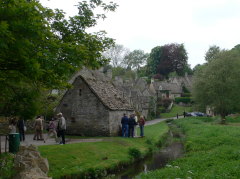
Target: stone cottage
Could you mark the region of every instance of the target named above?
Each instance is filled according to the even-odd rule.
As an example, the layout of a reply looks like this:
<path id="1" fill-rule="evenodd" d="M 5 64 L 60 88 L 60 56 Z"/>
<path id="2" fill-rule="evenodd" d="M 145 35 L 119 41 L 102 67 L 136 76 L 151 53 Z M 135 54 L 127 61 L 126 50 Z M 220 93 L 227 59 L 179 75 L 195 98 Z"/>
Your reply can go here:
<path id="1" fill-rule="evenodd" d="M 115 87 L 110 78 L 106 77 L 102 72 L 84 69 L 83 69 L 74 76 L 70 82 L 72 84 L 72 88 L 66 91 L 57 108 L 56 107 L 56 112 L 62 112 L 67 122 L 67 129 L 66 133 L 71 135 L 94 136 L 117 136 L 121 128 L 121 118 L 125 112 L 128 116 L 134 112 L 132 106 L 122 94 L 122 92 Z"/>
<path id="2" fill-rule="evenodd" d="M 182 93 L 182 87 L 176 83 L 172 83 L 165 81 L 162 81 L 158 82 L 154 82 L 153 86 L 154 86 L 156 93 L 157 97 L 164 98 L 176 99 L 174 98 L 176 97 L 180 97 Z"/>

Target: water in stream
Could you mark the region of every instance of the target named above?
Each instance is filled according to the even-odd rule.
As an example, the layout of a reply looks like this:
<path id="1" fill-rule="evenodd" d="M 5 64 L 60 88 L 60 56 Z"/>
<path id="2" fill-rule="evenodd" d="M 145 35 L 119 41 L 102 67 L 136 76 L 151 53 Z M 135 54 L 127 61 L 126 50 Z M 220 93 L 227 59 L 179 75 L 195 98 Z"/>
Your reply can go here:
<path id="1" fill-rule="evenodd" d="M 167 147 L 152 155 L 143 160 L 133 164 L 132 166 L 128 166 L 128 168 L 123 171 L 121 171 L 115 175 L 110 178 L 121 179 L 131 179 L 143 172 L 145 172 L 145 173 L 149 171 L 159 169 L 165 166 L 168 162 L 168 161 L 176 159 L 182 156 L 183 156 L 183 144 L 179 142 L 174 142 L 176 143 L 173 143 Z"/>

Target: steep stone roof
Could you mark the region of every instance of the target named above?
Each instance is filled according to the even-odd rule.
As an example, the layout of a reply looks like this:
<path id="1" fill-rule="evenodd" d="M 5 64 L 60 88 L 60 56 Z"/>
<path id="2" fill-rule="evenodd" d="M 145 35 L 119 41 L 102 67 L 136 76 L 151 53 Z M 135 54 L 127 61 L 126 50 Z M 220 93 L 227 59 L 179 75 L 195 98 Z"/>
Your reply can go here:
<path id="1" fill-rule="evenodd" d="M 156 91 L 158 90 L 161 91 L 168 90 L 166 91 L 171 91 L 171 93 L 178 94 L 182 93 L 181 85 L 180 87 L 179 85 L 175 83 L 163 82 L 154 82 L 153 84 Z"/>
<path id="2" fill-rule="evenodd" d="M 133 108 L 129 103 L 125 97 L 123 96 L 123 92 L 116 88 L 109 78 L 107 78 L 102 72 L 84 69 L 77 74 L 79 75 L 75 75 L 75 80 L 76 78 L 76 77 L 80 77 L 87 83 L 89 87 L 93 92 L 102 102 L 105 106 L 112 110 L 133 110 Z"/>

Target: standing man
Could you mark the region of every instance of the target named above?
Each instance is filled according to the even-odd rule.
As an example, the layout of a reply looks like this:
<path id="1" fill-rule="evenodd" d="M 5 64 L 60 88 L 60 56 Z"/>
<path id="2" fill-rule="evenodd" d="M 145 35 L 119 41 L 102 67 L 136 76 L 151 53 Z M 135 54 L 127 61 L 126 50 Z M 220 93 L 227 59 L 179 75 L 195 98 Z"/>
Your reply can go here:
<path id="1" fill-rule="evenodd" d="M 17 123 L 17 125 L 20 137 L 20 141 L 25 141 L 25 132 L 24 127 L 25 129 L 25 123 L 23 118 L 21 116 Z"/>
<path id="2" fill-rule="evenodd" d="M 60 144 L 65 144 L 65 137 L 66 125 L 66 121 L 62 114 L 63 113 L 58 113 L 57 116 L 59 121 L 58 122 L 58 131 L 59 137 L 62 137 L 62 142 L 61 140 Z"/>
<path id="3" fill-rule="evenodd" d="M 134 126 L 138 124 L 136 123 L 135 119 L 134 114 L 131 114 L 129 120 L 128 124 L 129 126 L 129 135 L 127 136 L 131 137 L 134 137 Z"/>
<path id="4" fill-rule="evenodd" d="M 122 137 L 128 137 L 128 122 L 129 120 L 126 114 L 124 114 L 121 120 L 122 128 Z"/>
<path id="5" fill-rule="evenodd" d="M 37 118 L 35 120 L 34 124 L 35 134 L 33 140 L 43 140 L 42 135 L 43 126 L 41 116 L 37 116 Z"/>

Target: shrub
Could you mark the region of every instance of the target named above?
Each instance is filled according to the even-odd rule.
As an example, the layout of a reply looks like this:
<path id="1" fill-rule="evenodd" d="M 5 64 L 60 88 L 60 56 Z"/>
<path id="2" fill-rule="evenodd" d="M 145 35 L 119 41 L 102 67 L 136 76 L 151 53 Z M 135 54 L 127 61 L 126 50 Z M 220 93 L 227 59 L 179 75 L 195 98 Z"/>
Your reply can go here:
<path id="1" fill-rule="evenodd" d="M 184 93 L 180 96 L 183 97 L 191 97 L 191 93 Z"/>
<path id="2" fill-rule="evenodd" d="M 1 177 L 4 178 L 13 178 L 11 177 L 15 174 L 13 169 L 14 167 L 14 157 L 13 155 L 8 153 L 3 153 L 5 154 L 1 154 L 0 157 L 0 175 L 1 173 L 0 179 Z"/>
<path id="3" fill-rule="evenodd" d="M 139 159 L 141 157 L 141 153 L 139 149 L 135 148 L 129 148 L 128 153 L 131 157 L 135 159 Z"/>
<path id="4" fill-rule="evenodd" d="M 180 103 L 180 102 L 185 103 L 188 104 L 186 103 L 191 103 L 192 102 L 192 98 L 190 97 L 176 97 L 175 100 L 176 103 Z"/>

